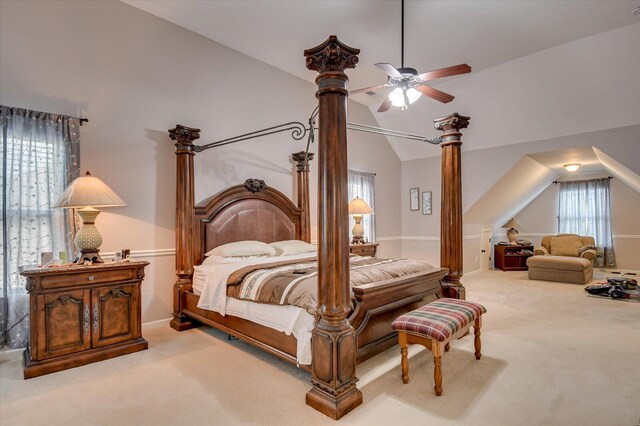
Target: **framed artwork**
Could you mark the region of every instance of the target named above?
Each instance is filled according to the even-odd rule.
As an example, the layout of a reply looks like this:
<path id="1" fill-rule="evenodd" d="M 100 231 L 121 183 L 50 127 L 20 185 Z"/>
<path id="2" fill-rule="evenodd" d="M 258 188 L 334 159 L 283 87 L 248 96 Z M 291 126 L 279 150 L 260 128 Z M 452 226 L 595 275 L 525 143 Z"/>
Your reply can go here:
<path id="1" fill-rule="evenodd" d="M 422 214 L 425 215 L 431 215 L 432 213 L 432 192 L 430 191 L 426 191 L 422 193 Z"/>
<path id="2" fill-rule="evenodd" d="M 418 211 L 419 209 L 419 188 L 411 188 L 410 191 L 410 210 L 413 211 Z"/>

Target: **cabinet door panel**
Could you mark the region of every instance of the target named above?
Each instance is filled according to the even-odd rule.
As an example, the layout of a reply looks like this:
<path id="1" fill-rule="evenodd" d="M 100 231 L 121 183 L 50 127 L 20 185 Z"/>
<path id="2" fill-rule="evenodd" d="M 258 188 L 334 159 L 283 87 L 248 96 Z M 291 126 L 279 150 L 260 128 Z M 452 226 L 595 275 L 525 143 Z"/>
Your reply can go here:
<path id="1" fill-rule="evenodd" d="M 37 359 L 43 359 L 89 349 L 91 344 L 90 335 L 90 291 L 78 290 L 41 295 L 37 297 L 37 302 L 36 318 L 38 333 L 36 337 L 36 349 Z"/>
<path id="2" fill-rule="evenodd" d="M 133 339 L 139 337 L 138 311 L 137 307 L 139 303 L 139 286 L 135 284 L 98 288 L 92 290 L 93 327 L 92 342 L 93 347 L 99 347 Z"/>

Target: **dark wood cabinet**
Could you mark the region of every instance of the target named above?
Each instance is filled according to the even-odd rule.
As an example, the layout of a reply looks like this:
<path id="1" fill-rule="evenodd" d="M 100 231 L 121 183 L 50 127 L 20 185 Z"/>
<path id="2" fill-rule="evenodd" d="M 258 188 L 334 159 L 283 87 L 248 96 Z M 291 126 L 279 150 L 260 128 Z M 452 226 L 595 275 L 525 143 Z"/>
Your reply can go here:
<path id="1" fill-rule="evenodd" d="M 350 254 L 356 254 L 360 256 L 367 256 L 376 257 L 377 252 L 377 248 L 380 243 L 366 243 L 362 244 L 354 244 L 350 245 Z"/>
<path id="2" fill-rule="evenodd" d="M 533 256 L 533 246 L 526 246 L 500 245 L 496 244 L 494 251 L 494 264 L 495 268 L 505 271 L 520 271 L 528 269 L 526 262 L 528 257 Z"/>
<path id="3" fill-rule="evenodd" d="M 95 266 L 74 266 L 51 268 L 22 267 L 20 273 L 27 278 L 27 289 L 30 299 L 30 343 L 24 354 L 24 379 L 30 378 L 146 349 L 148 345 L 141 332 L 141 284 L 144 277 L 144 269 L 148 262 L 101 263 Z"/>

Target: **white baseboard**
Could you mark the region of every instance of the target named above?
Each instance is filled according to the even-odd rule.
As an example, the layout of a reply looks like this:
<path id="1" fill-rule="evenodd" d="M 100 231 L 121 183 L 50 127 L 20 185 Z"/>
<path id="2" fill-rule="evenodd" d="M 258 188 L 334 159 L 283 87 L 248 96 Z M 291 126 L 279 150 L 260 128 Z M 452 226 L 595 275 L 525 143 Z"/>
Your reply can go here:
<path id="1" fill-rule="evenodd" d="M 163 319 L 148 322 L 142 323 L 142 326 L 145 327 L 151 326 L 164 324 L 169 325 L 169 324 L 172 319 L 172 317 L 167 318 Z"/>

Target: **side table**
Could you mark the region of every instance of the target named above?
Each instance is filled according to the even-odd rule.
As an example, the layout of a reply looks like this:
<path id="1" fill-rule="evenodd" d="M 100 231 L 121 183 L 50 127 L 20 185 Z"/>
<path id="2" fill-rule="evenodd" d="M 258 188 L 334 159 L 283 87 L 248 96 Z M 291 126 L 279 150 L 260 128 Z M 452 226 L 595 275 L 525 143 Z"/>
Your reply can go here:
<path id="1" fill-rule="evenodd" d="M 144 268 L 150 263 L 142 261 L 111 262 L 86 266 L 69 266 L 48 268 L 20 267 L 20 274 L 27 278 L 26 287 L 29 294 L 30 324 L 30 340 L 28 348 L 24 352 L 24 378 L 26 379 L 146 349 L 148 345 L 141 332 L 141 286 L 144 275 Z"/>
<path id="2" fill-rule="evenodd" d="M 526 246 L 522 245 L 515 246 L 513 245 L 500 245 L 496 244 L 494 250 L 494 264 L 495 268 L 505 271 L 522 271 L 528 269 L 526 262 L 528 257 L 532 256 L 534 247 L 531 245 Z"/>

